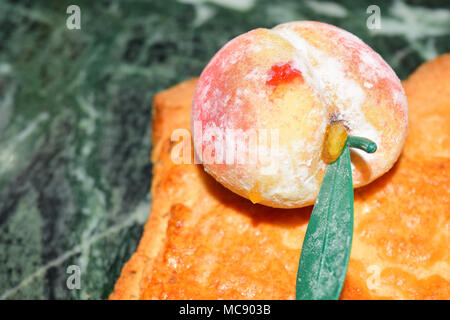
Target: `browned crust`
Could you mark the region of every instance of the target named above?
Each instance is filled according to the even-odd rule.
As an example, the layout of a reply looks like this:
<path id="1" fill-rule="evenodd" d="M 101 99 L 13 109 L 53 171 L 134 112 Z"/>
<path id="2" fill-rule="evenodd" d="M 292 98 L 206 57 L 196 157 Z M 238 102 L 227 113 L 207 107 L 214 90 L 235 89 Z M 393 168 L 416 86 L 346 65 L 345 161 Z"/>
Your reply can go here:
<path id="1" fill-rule="evenodd" d="M 170 141 L 172 130 L 179 128 L 190 128 L 190 106 L 197 79 L 192 79 L 158 94 L 154 100 L 153 137 L 152 161 L 154 165 L 152 188 L 153 203 L 151 214 L 136 252 L 124 267 L 110 299 L 294 299 L 296 268 L 311 207 L 292 210 L 276 209 L 253 204 L 224 188 L 207 175 L 199 165 L 176 165 L 171 161 L 170 152 L 176 144 Z M 355 191 L 355 218 L 354 239 L 348 273 L 341 299 L 449 299 L 450 276 L 449 257 L 450 194 L 448 188 L 450 181 L 450 163 L 448 140 L 449 131 L 434 130 L 437 122 L 450 120 L 450 55 L 445 55 L 420 67 L 404 84 L 410 106 L 411 134 L 406 143 L 404 155 L 390 172 L 370 185 Z M 439 151 L 425 143 L 439 138 Z M 423 138 L 420 133 L 428 131 L 432 134 Z M 425 94 L 437 89 L 439 93 Z"/>
<path id="2" fill-rule="evenodd" d="M 150 216 L 145 226 L 142 238 L 136 252 L 125 265 L 112 293 L 109 299 L 138 299 L 140 295 L 142 278 L 151 272 L 153 262 L 158 252 L 165 240 L 167 224 L 170 216 L 171 203 L 169 194 L 177 187 L 177 183 L 171 179 L 176 178 L 168 173 L 174 165 L 170 159 L 170 150 L 171 146 L 170 137 L 172 131 L 177 128 L 189 128 L 190 118 L 186 112 L 190 108 L 191 102 L 197 79 L 195 78 L 175 86 L 156 95 L 153 102 L 152 147 L 151 160 L 153 164 L 153 177 L 151 190 L 152 196 L 152 208 Z"/>

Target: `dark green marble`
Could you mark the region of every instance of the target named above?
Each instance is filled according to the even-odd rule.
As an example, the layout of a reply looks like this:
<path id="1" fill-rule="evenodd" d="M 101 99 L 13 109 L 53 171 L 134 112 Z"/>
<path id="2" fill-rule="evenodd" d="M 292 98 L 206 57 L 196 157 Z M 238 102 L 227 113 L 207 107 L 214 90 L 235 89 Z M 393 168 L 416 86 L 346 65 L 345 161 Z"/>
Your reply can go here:
<path id="1" fill-rule="evenodd" d="M 382 55 L 401 77 L 405 77 L 424 61 L 450 50 L 450 4 L 446 1 L 345 1 L 332 5 L 318 1 L 225 1 L 170 1 L 166 0 L 138 1 L 12 1 L 0 0 L 0 299 L 34 298 L 39 299 L 104 299 L 110 293 L 124 263 L 135 250 L 150 209 L 149 187 L 151 182 L 150 143 L 151 99 L 156 92 L 199 74 L 212 55 L 232 37 L 257 27 L 270 27 L 285 21 L 307 19 L 329 22 L 355 33 Z M 379 4 L 382 15 L 382 29 L 371 33 L 366 27 L 366 8 L 371 4 Z M 81 30 L 67 30 L 66 25 L 66 9 L 69 4 L 78 4 L 81 9 Z M 69 290 L 66 285 L 68 265 L 78 265 L 81 269 L 81 290 Z"/>

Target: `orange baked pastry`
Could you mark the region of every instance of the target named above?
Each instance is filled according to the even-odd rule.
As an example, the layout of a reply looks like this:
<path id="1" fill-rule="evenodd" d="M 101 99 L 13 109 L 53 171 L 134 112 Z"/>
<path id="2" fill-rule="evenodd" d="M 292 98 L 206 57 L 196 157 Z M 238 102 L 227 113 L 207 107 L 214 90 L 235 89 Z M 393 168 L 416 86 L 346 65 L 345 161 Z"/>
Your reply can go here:
<path id="1" fill-rule="evenodd" d="M 170 153 L 178 144 L 170 141 L 173 130 L 180 128 L 190 129 L 190 108 L 197 79 L 191 79 L 157 95 L 154 101 L 153 142 L 152 161 L 154 165 L 152 188 L 153 207 L 137 251 L 124 268 L 109 299 L 294 299 L 296 274 L 303 239 L 312 207 L 297 209 L 277 209 L 254 204 L 223 187 L 205 172 L 200 165 L 174 164 Z M 449 236 L 450 220 L 450 183 L 449 130 L 447 124 L 450 120 L 450 55 L 445 55 L 420 67 L 404 84 L 409 106 L 410 128 L 403 155 L 389 172 L 369 185 L 355 190 L 353 243 L 348 271 L 341 299 L 450 299 L 450 277 Z"/>

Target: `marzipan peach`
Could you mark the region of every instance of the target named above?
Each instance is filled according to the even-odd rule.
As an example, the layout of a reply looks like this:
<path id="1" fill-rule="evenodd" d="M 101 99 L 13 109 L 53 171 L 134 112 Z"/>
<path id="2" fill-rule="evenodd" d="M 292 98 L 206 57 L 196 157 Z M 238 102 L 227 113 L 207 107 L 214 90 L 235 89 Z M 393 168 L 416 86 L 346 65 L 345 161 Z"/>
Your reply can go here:
<path id="1" fill-rule="evenodd" d="M 399 157 L 407 134 L 408 116 L 406 97 L 400 82 L 395 73 L 381 57 L 357 37 L 337 27 L 323 23 L 308 21 L 284 23 L 272 29 L 256 29 L 235 38 L 225 45 L 212 59 L 203 71 L 195 91 L 191 113 L 191 121 L 196 156 L 203 161 L 205 170 L 219 182 L 239 195 L 268 206 L 284 208 L 294 208 L 313 204 L 317 196 L 327 165 L 322 152 L 327 129 L 331 123 L 341 122 L 350 135 L 366 137 L 377 144 L 378 150 L 372 154 L 357 150 L 351 150 L 352 170 L 354 187 L 366 185 L 389 170 Z M 242 140 L 226 140 L 230 132 L 240 132 Z M 252 155 L 256 155 L 256 161 L 251 161 Z"/>

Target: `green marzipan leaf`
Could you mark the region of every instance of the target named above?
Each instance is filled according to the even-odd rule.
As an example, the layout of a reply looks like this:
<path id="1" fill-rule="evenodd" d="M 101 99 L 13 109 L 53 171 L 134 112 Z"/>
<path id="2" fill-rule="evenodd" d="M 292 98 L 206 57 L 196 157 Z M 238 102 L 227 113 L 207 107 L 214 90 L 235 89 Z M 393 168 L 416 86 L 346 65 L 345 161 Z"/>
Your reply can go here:
<path id="1" fill-rule="evenodd" d="M 350 254 L 353 230 L 353 191 L 349 147 L 346 145 L 339 158 L 328 166 L 319 194 L 310 219 L 304 240 L 297 275 L 296 300 L 334 300 L 339 298 L 345 278 Z"/>

